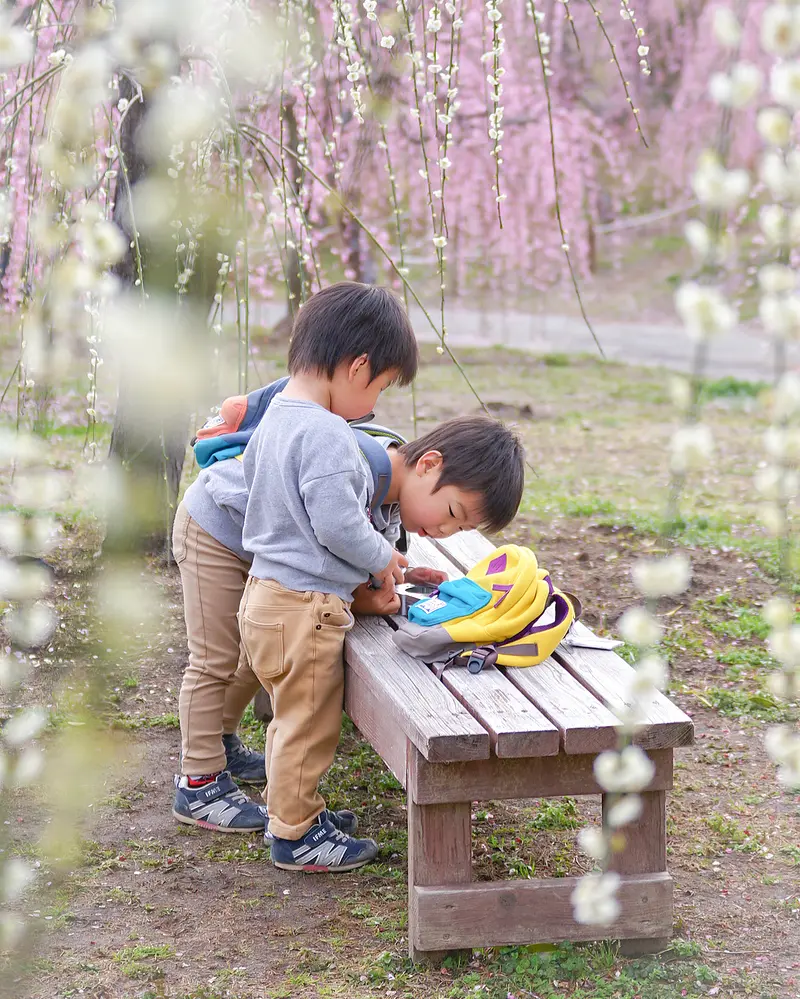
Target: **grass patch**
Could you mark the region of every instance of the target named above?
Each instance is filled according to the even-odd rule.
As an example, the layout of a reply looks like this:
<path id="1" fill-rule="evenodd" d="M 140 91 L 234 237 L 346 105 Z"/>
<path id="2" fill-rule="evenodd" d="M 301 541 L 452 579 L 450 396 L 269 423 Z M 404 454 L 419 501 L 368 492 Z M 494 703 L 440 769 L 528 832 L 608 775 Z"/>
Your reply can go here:
<path id="1" fill-rule="evenodd" d="M 178 715 L 174 713 L 165 713 L 157 716 L 144 716 L 120 715 L 112 720 L 112 727 L 125 730 L 133 730 L 153 728 L 165 728 L 180 729 L 180 721 Z"/>
<path id="2" fill-rule="evenodd" d="M 769 387 L 765 382 L 741 380 L 731 376 L 726 376 L 718 379 L 706 380 L 702 383 L 701 394 L 702 401 L 708 401 L 721 398 L 730 399 L 756 399 Z"/>
<path id="3" fill-rule="evenodd" d="M 764 690 L 751 691 L 710 686 L 704 690 L 703 695 L 709 705 L 725 716 L 739 719 L 748 718 L 766 722 L 792 721 L 798 713 L 784 702 L 777 699 L 768 691 Z"/>
<path id="4" fill-rule="evenodd" d="M 148 963 L 165 960 L 176 956 L 173 948 L 167 945 L 157 945 L 153 946 L 141 945 L 136 945 L 122 949 L 113 955 L 114 962 L 118 964 L 123 975 L 130 978 L 150 980 L 164 976 L 164 971 L 155 963 Z"/>

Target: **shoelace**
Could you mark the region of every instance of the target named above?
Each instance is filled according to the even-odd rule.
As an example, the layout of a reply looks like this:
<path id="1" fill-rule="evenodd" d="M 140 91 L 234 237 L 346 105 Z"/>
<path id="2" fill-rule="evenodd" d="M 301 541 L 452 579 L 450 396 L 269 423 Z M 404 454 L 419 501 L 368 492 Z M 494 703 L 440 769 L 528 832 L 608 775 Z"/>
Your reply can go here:
<path id="1" fill-rule="evenodd" d="M 245 794 L 238 788 L 234 791 L 229 792 L 226 796 L 228 798 L 236 804 L 242 805 L 243 804 L 247 804 L 249 800 Z"/>
<path id="2" fill-rule="evenodd" d="M 342 842 L 349 842 L 351 838 L 340 830 L 335 828 L 332 835 L 332 839 L 336 839 Z"/>

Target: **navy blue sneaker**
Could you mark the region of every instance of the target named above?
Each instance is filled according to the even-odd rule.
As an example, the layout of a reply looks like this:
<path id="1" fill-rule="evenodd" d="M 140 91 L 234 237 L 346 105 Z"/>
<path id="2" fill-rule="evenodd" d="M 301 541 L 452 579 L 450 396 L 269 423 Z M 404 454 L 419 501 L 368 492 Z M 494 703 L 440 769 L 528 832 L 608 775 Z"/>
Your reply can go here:
<path id="1" fill-rule="evenodd" d="M 372 839 L 356 839 L 336 828 L 330 820 L 326 819 L 311 827 L 302 839 L 290 840 L 273 837 L 269 842 L 273 865 L 281 869 L 314 872 L 341 872 L 357 869 L 374 860 L 378 852 L 378 845 Z"/>
<path id="2" fill-rule="evenodd" d="M 197 788 L 189 787 L 187 777 L 176 778 L 176 789 L 173 807 L 173 816 L 181 823 L 224 833 L 247 833 L 265 831 L 267 819 L 266 806 L 255 804 L 241 791 L 231 778 L 227 771 L 223 771 L 214 781 Z"/>
<path id="3" fill-rule="evenodd" d="M 355 834 L 358 828 L 358 819 L 352 811 L 344 809 L 339 811 L 325 810 L 317 817 L 317 823 L 321 824 L 328 820 L 334 827 L 347 835 L 351 836 Z M 274 838 L 269 829 L 269 821 L 267 818 L 267 825 L 264 836 L 265 844 L 268 845 Z"/>
<path id="4" fill-rule="evenodd" d="M 264 755 L 245 746 L 236 733 L 222 736 L 223 743 L 226 755 L 226 769 L 235 780 L 256 785 L 262 785 L 266 784 L 265 759 Z"/>

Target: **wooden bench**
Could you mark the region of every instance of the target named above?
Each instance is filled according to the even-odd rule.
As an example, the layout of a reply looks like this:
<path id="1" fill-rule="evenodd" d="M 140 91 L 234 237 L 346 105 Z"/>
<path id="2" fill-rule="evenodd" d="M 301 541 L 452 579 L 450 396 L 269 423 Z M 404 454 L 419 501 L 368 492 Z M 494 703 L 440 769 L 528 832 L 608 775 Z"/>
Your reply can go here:
<path id="1" fill-rule="evenodd" d="M 601 794 L 592 769 L 597 754 L 618 744 L 613 709 L 622 705 L 631 668 L 613 652 L 560 647 L 553 657 L 533 668 L 489 668 L 474 676 L 462 668 L 446 669 L 440 681 L 428 666 L 400 651 L 393 642 L 390 623 L 382 619 L 360 619 L 347 639 L 345 710 L 406 790 L 408 802 L 409 944 L 412 959 L 438 959 L 444 952 L 468 948 L 607 938 L 634 942 L 628 950 L 658 950 L 672 934 L 672 880 L 666 869 L 666 791 L 672 787 L 674 748 L 693 744 L 693 721 L 657 691 L 647 707 L 646 722 L 635 739 L 655 763 L 655 777 L 643 796 L 642 818 L 627 828 L 627 848 L 615 857 L 613 868 L 621 874 L 621 915 L 612 926 L 601 929 L 575 922 L 570 898 L 578 880 L 571 877 L 472 883 L 471 806 L 481 800 Z M 443 541 L 414 539 L 409 552 L 410 563 L 444 569 L 452 577 L 467 570 L 494 547 L 475 531 Z"/>

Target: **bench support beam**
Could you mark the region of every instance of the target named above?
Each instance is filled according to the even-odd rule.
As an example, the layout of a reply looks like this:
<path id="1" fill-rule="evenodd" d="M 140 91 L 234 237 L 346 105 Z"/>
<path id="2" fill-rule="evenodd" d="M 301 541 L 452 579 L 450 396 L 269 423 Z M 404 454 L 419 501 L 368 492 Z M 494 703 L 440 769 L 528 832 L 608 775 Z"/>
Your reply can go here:
<path id="1" fill-rule="evenodd" d="M 409 950 L 412 960 L 440 964 L 449 952 L 415 947 L 414 940 L 419 937 L 418 915 L 416 907 L 416 887 L 443 884 L 454 885 L 469 884 L 472 875 L 471 836 L 471 807 L 469 803 L 418 805 L 409 794 L 408 801 L 409 922 Z"/>

